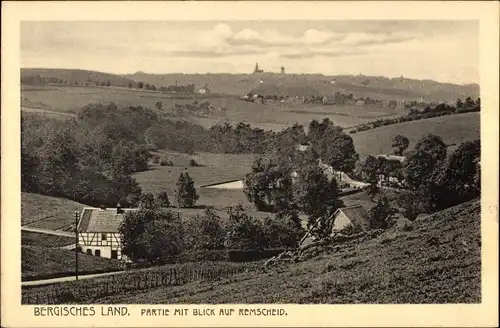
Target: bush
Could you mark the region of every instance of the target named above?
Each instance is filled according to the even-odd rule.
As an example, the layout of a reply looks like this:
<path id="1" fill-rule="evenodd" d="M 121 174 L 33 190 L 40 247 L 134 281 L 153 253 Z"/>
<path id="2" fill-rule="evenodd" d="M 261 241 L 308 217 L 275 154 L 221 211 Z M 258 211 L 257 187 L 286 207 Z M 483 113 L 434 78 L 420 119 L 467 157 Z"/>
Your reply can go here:
<path id="1" fill-rule="evenodd" d="M 170 201 L 168 195 L 169 194 L 165 191 L 161 191 L 163 192 L 158 193 L 156 199 L 158 206 L 163 207 L 170 207 Z"/>
<path id="2" fill-rule="evenodd" d="M 173 162 L 169 160 L 167 159 L 169 158 L 164 157 L 166 158 L 161 159 L 160 164 L 162 166 L 173 166 Z"/>
<path id="3" fill-rule="evenodd" d="M 226 233 L 223 224 L 221 220 L 212 207 L 207 207 L 203 215 L 198 215 L 187 220 L 185 227 L 185 239 L 186 249 L 192 252 L 196 252 L 223 249 Z"/>
<path id="4" fill-rule="evenodd" d="M 231 207 L 228 211 L 230 217 L 226 229 L 226 235 L 225 246 L 230 249 L 249 250 L 262 250 L 265 246 L 265 236 L 261 222 L 253 217 L 248 216 L 245 212 L 242 205 L 239 205 L 233 208 Z"/>
<path id="5" fill-rule="evenodd" d="M 160 156 L 156 154 L 152 156 L 152 161 L 154 164 L 158 164 L 160 161 Z"/>
<path id="6" fill-rule="evenodd" d="M 162 259 L 174 257 L 182 253 L 184 246 L 181 219 L 171 211 L 161 212 L 149 209 L 140 209 L 139 211 L 127 212 L 118 230 L 122 235 L 123 248 L 122 253 L 127 256 L 133 261 L 145 261 L 149 263 L 155 263 Z"/>
<path id="7" fill-rule="evenodd" d="M 197 167 L 201 166 L 201 165 L 197 163 L 194 159 L 190 159 L 189 161 L 189 165 L 193 167 Z"/>

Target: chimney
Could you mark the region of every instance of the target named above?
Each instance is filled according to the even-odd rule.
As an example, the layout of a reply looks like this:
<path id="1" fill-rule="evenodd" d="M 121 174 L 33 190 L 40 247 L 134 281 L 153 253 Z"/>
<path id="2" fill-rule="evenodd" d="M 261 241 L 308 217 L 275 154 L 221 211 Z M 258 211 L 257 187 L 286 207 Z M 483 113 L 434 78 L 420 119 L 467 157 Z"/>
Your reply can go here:
<path id="1" fill-rule="evenodd" d="M 116 207 L 116 214 L 123 214 L 124 211 L 123 210 L 119 202 Z"/>

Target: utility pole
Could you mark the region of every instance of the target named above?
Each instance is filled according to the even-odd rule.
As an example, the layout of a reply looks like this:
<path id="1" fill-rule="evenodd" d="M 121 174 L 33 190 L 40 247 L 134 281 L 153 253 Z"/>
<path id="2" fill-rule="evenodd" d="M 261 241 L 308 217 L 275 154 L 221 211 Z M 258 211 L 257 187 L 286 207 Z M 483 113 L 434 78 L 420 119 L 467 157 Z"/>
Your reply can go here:
<path id="1" fill-rule="evenodd" d="M 81 214 L 77 211 L 75 211 L 75 276 L 77 281 L 78 279 L 78 261 L 79 243 L 78 225 L 79 219 L 79 214 Z"/>

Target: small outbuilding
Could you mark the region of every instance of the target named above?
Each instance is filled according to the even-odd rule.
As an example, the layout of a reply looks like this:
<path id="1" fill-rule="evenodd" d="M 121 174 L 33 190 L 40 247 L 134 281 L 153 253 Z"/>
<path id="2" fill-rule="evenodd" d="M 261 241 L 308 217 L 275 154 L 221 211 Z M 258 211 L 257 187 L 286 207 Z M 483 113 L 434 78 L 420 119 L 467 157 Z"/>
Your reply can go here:
<path id="1" fill-rule="evenodd" d="M 333 223 L 332 232 L 339 231 L 352 227 L 356 230 L 368 230 L 370 226 L 369 216 L 366 210 L 360 205 L 353 206 L 340 208 L 335 211 L 333 215 Z"/>

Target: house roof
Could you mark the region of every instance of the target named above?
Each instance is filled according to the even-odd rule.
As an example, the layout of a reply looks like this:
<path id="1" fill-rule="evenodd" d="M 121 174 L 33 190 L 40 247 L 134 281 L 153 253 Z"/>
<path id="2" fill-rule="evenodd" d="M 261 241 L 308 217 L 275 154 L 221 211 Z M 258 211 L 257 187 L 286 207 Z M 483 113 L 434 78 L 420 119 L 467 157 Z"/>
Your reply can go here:
<path id="1" fill-rule="evenodd" d="M 103 209 L 97 208 L 87 207 L 83 209 L 78 227 L 79 232 L 118 232 L 118 229 L 123 219 L 124 215 L 122 214 L 117 214 L 117 208 L 109 208 Z M 135 210 L 136 209 L 122 209 L 124 213 Z"/>
<path id="2" fill-rule="evenodd" d="M 405 156 L 389 155 L 384 154 L 380 154 L 376 156 L 380 158 L 384 158 L 388 160 L 396 160 L 400 162 L 404 162 L 405 158 Z"/>
<path id="3" fill-rule="evenodd" d="M 360 227 L 367 228 L 369 225 L 369 217 L 367 211 L 360 205 L 353 205 L 355 206 L 346 207 L 338 209 L 334 215 L 335 217 L 338 213 L 342 213 L 351 221 L 353 225 L 358 226 L 362 226 Z"/>

